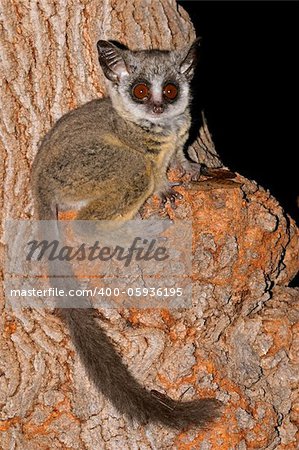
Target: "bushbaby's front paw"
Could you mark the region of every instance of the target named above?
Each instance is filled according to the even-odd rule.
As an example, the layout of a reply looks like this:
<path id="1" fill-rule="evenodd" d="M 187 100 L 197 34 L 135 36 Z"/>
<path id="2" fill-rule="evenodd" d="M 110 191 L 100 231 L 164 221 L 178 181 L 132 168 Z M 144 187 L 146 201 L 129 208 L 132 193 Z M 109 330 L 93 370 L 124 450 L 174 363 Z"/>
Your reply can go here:
<path id="1" fill-rule="evenodd" d="M 174 210 L 176 208 L 176 204 L 175 203 L 176 199 L 180 199 L 179 200 L 183 198 L 183 195 L 173 189 L 174 186 L 178 186 L 182 184 L 179 182 L 169 182 L 167 186 L 159 195 L 159 196 L 161 200 L 161 206 L 165 207 L 166 202 L 169 200 L 171 206 Z"/>

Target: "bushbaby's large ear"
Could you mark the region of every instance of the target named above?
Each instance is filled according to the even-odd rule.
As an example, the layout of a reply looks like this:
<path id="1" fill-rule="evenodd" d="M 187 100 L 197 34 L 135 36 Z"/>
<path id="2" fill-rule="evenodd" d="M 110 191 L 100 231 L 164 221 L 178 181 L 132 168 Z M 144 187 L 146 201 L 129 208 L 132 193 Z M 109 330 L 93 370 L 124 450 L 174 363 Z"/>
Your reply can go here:
<path id="1" fill-rule="evenodd" d="M 180 65 L 180 72 L 185 75 L 187 79 L 191 79 L 193 77 L 196 64 L 198 60 L 199 53 L 200 39 L 202 38 L 198 37 L 192 44 L 190 48 L 189 46 L 183 53 L 183 59 Z"/>
<path id="2" fill-rule="evenodd" d="M 97 41 L 97 46 L 99 57 L 99 61 L 106 78 L 114 82 L 119 82 L 123 76 L 128 75 L 128 71 L 124 60 L 122 55 L 122 51 L 115 46 L 115 45 L 108 41 L 102 40 Z"/>

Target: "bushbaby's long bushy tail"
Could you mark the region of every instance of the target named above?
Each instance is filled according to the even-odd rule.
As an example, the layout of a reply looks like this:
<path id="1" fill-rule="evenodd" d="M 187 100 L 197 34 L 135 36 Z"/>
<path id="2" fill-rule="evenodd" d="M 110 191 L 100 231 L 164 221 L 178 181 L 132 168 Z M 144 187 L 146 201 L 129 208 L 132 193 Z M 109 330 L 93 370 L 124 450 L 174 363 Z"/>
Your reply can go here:
<path id="1" fill-rule="evenodd" d="M 91 309 L 68 309 L 64 308 L 59 310 L 60 315 L 69 328 L 72 340 L 90 378 L 94 383 L 99 391 L 109 399 L 118 411 L 142 423 L 153 422 L 159 422 L 170 427 L 183 428 L 191 424 L 202 426 L 219 416 L 220 403 L 216 399 L 208 398 L 184 402 L 176 401 L 165 396 L 165 400 L 161 401 L 156 395 L 142 387 L 125 366 L 106 334 L 99 325 L 95 315 L 95 311 Z"/>

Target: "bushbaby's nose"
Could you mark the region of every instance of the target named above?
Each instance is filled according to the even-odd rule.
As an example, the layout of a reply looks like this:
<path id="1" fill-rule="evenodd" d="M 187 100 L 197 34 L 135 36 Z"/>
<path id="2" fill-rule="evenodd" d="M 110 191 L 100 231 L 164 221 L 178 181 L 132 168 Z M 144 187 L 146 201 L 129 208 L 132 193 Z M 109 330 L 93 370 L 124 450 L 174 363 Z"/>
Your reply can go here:
<path id="1" fill-rule="evenodd" d="M 163 105 L 161 104 L 154 104 L 153 107 L 153 111 L 155 114 L 159 114 L 163 113 L 164 109 Z"/>

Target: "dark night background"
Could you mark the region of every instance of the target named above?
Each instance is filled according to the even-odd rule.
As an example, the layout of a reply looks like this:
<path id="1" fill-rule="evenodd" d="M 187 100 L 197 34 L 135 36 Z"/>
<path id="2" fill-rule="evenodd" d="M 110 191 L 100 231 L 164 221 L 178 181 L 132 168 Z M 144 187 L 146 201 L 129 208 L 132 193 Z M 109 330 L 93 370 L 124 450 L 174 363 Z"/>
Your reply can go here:
<path id="1" fill-rule="evenodd" d="M 199 65 L 194 85 L 194 99 L 196 111 L 203 109 L 218 152 L 225 165 L 247 177 L 255 180 L 274 195 L 287 212 L 299 222 L 299 211 L 296 198 L 299 194 L 297 114 L 296 108 L 298 101 L 297 81 L 298 77 L 297 68 L 298 49 L 297 42 L 297 28 L 298 6 L 297 2 L 239 1 L 177 1 L 189 13 L 198 35 L 202 37 Z"/>

